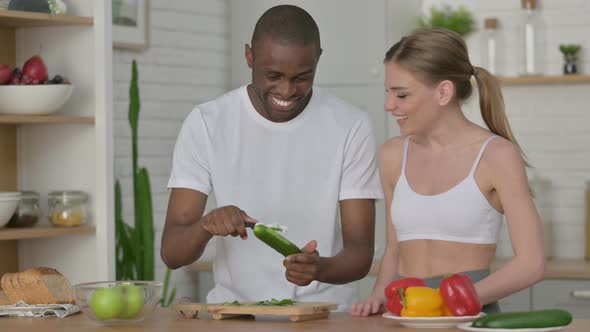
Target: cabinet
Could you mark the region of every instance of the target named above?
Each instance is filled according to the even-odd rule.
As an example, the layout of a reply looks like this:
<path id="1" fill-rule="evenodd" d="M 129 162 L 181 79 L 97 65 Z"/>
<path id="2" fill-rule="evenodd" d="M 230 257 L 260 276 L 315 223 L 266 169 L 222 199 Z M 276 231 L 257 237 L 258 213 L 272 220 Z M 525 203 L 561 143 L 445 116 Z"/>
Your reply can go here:
<path id="1" fill-rule="evenodd" d="M 68 1 L 68 16 L 55 16 L 39 13 L 0 10 L 0 63 L 21 67 L 30 56 L 40 53 L 46 64 L 50 75 L 62 74 L 74 84 L 73 95 L 60 111 L 53 115 L 41 116 L 0 115 L 0 191 L 34 190 L 41 193 L 41 209 L 47 214 L 47 193 L 53 190 L 83 190 L 89 194 L 89 220 L 85 226 L 73 228 L 52 228 L 44 217 L 36 227 L 28 229 L 0 229 L 0 273 L 24 269 L 34 266 L 46 266 L 58 269 L 74 283 L 85 281 L 112 279 L 114 275 L 113 169 L 112 152 L 112 49 L 110 30 L 110 1 L 95 0 L 79 2 Z"/>
<path id="2" fill-rule="evenodd" d="M 550 309 L 557 308 L 567 310 L 577 319 L 590 319 L 590 298 L 582 296 L 577 297 L 573 293 L 583 291 L 588 294 L 590 287 L 590 280 L 551 279 L 543 281 L 527 289 L 521 291 L 501 300 L 500 304 L 502 311 L 521 311 Z"/>
<path id="3" fill-rule="evenodd" d="M 557 308 L 568 310 L 575 318 L 582 319 L 590 319 L 590 299 L 580 298 L 574 298 L 573 291 L 586 291 L 590 290 L 590 280 L 567 280 L 559 279 L 557 280 L 546 280 L 534 286 L 533 287 L 533 294 L 532 309 L 536 310 L 540 309 Z"/>
<path id="4" fill-rule="evenodd" d="M 499 301 L 500 306 L 501 310 L 505 312 L 514 311 L 526 311 L 531 310 L 532 296 L 532 292 L 531 288 L 527 288 L 509 296 Z"/>

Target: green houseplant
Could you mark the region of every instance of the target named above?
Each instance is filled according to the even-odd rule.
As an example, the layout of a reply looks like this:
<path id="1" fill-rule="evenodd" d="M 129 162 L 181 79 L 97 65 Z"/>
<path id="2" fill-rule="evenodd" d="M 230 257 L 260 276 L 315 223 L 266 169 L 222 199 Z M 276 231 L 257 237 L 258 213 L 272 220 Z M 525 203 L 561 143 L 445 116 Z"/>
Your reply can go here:
<path id="1" fill-rule="evenodd" d="M 134 207 L 135 217 L 133 226 L 128 225 L 122 218 L 122 202 L 121 187 L 118 179 L 115 184 L 115 226 L 116 248 L 116 280 L 154 280 L 155 275 L 154 256 L 154 231 L 152 202 L 148 170 L 144 167 L 139 167 L 137 162 L 138 152 L 138 127 L 140 108 L 137 62 L 133 59 L 132 66 L 132 74 L 130 86 L 129 105 L 129 111 L 128 115 L 132 139 L 132 163 L 133 185 Z M 167 269 L 164 282 L 161 306 L 169 306 L 175 297 L 176 289 L 172 289 L 171 293 L 168 297 L 168 292 L 171 270 Z"/>
<path id="2" fill-rule="evenodd" d="M 562 53 L 564 57 L 564 61 L 563 72 L 566 75 L 575 74 L 578 72 L 577 67 L 577 58 L 578 52 L 581 48 L 581 45 L 577 44 L 562 44 L 558 47 Z"/>
<path id="3" fill-rule="evenodd" d="M 471 12 L 465 6 L 460 6 L 455 9 L 446 4 L 439 7 L 434 6 L 430 8 L 429 15 L 424 15 L 420 17 L 418 22 L 420 27 L 441 27 L 455 32 L 464 37 L 476 29 L 475 20 Z"/>

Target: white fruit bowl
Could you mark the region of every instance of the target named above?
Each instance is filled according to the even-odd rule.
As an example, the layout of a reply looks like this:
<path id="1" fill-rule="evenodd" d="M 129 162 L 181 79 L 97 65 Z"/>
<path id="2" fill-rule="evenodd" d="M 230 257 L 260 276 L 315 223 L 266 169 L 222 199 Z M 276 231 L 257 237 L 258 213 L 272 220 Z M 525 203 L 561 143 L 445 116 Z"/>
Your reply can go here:
<path id="1" fill-rule="evenodd" d="M 11 218 L 15 212 L 20 201 L 21 197 L 21 193 L 17 192 L 0 192 L 0 228 L 5 226 Z"/>
<path id="2" fill-rule="evenodd" d="M 54 113 L 60 109 L 70 97 L 74 88 L 72 84 L 43 84 L 39 85 L 0 85 L 0 114 L 44 115 Z"/>

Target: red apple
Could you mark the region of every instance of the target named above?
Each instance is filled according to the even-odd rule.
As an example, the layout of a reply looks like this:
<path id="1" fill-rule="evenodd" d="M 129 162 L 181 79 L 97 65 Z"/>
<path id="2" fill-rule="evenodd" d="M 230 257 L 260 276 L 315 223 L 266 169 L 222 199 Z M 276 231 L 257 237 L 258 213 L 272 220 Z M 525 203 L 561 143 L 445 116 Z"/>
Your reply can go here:
<path id="1" fill-rule="evenodd" d="M 12 78 L 12 69 L 8 66 L 4 64 L 0 64 L 0 85 L 3 85 L 8 84 L 11 82 Z"/>
<path id="2" fill-rule="evenodd" d="M 47 78 L 47 68 L 43 61 L 41 57 L 36 55 L 27 60 L 23 66 L 22 70 L 23 78 L 26 77 L 30 78 L 31 81 L 44 82 Z"/>

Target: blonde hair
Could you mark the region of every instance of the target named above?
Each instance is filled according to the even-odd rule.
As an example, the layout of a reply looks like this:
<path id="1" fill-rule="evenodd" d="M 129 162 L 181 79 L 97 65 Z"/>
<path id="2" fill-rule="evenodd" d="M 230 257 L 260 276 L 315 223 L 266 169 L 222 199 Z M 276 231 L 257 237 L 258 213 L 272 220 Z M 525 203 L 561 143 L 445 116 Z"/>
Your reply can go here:
<path id="1" fill-rule="evenodd" d="M 471 96 L 473 89 L 470 79 L 472 75 L 475 77 L 479 93 L 479 99 L 481 115 L 489 130 L 493 133 L 503 137 L 515 144 L 520 151 L 527 166 L 526 158 L 512 131 L 505 113 L 504 100 L 498 79 L 482 67 L 475 67 L 470 62 L 466 45 L 461 36 L 454 32 L 441 28 L 427 28 L 416 30 L 408 36 L 404 37 L 390 48 L 385 56 L 384 62 L 395 62 L 412 73 L 425 84 L 436 85 L 445 80 L 449 80 L 454 84 L 456 92 L 456 98 L 460 101 L 466 100 Z"/>

